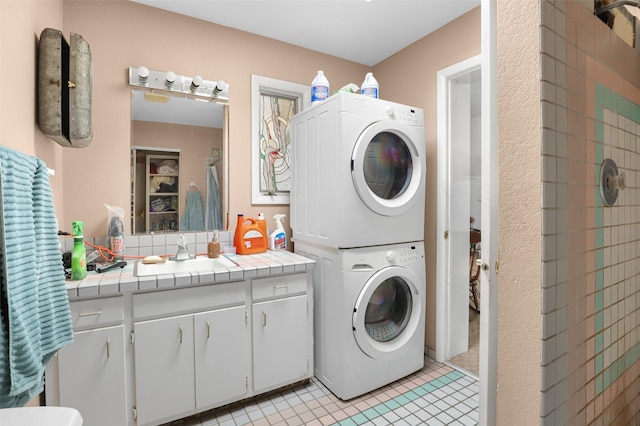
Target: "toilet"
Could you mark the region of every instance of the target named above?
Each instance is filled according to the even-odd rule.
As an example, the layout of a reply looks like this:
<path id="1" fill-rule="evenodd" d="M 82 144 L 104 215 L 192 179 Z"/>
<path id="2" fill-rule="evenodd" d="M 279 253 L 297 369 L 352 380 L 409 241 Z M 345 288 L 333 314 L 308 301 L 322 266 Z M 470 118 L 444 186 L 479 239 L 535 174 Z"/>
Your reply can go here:
<path id="1" fill-rule="evenodd" d="M 83 426 L 83 420 L 80 414 L 76 409 L 65 407 L 43 406 L 30 407 L 10 408 L 0 409 L 0 425 L 5 426 L 40 426 L 44 425 L 51 426 Z"/>

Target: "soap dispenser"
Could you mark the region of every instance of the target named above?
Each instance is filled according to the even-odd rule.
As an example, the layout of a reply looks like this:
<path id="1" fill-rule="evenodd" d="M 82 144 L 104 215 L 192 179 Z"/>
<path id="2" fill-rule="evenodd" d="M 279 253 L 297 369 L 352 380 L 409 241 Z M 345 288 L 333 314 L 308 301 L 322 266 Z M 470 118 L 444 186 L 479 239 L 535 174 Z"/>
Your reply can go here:
<path id="1" fill-rule="evenodd" d="M 208 243 L 208 248 L 207 252 L 208 254 L 208 258 L 218 258 L 220 253 L 220 244 L 219 239 L 218 232 L 219 231 L 215 230 L 213 232 L 213 236 L 212 241 Z"/>

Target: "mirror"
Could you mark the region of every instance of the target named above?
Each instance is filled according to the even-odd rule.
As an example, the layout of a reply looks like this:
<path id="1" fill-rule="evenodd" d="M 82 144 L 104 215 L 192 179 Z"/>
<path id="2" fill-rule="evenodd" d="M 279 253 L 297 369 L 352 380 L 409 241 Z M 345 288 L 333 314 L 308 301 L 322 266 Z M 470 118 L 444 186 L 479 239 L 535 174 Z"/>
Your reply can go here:
<path id="1" fill-rule="evenodd" d="M 166 76 L 172 74 L 147 70 L 148 76 L 144 81 L 139 74 L 144 67 L 131 67 L 129 74 L 131 89 L 131 226 L 132 234 L 187 231 L 224 230 L 228 224 L 228 86 L 222 81 L 212 82 L 196 77 L 191 78 L 173 75 L 174 83 L 167 87 Z M 217 90 L 221 85 L 224 90 Z"/>

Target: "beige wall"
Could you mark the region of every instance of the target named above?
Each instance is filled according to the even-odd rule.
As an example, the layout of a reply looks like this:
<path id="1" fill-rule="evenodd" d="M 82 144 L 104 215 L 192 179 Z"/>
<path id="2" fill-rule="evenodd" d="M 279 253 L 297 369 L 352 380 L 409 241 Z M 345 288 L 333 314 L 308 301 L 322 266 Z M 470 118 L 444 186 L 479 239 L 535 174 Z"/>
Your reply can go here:
<path id="1" fill-rule="evenodd" d="M 436 192 L 437 170 L 436 166 L 437 152 L 437 72 L 480 53 L 480 8 L 476 8 L 455 21 L 402 50 L 374 67 L 374 75 L 380 84 L 380 98 L 424 108 L 427 161 L 425 227 L 425 250 L 427 254 L 427 300 L 426 323 L 426 346 L 435 350 L 436 280 Z"/>
<path id="2" fill-rule="evenodd" d="M 541 270 L 540 266 L 541 240 L 541 212 L 539 206 L 541 198 L 540 156 L 541 146 L 540 111 L 539 40 L 537 36 L 539 21 L 539 6 L 537 2 L 503 1 L 497 9 L 498 69 L 498 129 L 499 229 L 498 256 L 499 260 L 498 305 L 498 377 L 497 423 L 501 425 L 539 425 L 540 357 Z"/>
<path id="3" fill-rule="evenodd" d="M 62 183 L 64 174 L 59 166 L 61 163 L 62 149 L 38 130 L 36 119 L 36 104 L 37 44 L 40 34 L 45 27 L 62 28 L 62 1 L 53 1 L 11 2 L 0 1 L 0 50 L 2 57 L 0 65 L 0 144 L 15 149 L 26 154 L 37 156 L 45 161 L 50 168 L 56 169 L 56 174 L 51 180 L 58 217 L 61 218 L 62 192 Z"/>

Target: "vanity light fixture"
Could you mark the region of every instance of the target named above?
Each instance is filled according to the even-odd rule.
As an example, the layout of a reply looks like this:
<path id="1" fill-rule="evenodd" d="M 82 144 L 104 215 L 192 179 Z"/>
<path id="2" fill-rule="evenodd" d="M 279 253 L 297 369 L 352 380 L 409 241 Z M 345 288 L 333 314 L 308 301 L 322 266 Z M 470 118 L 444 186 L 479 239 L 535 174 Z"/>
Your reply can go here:
<path id="1" fill-rule="evenodd" d="M 179 93 L 186 97 L 194 99 L 199 99 L 221 103 L 228 103 L 229 95 L 229 86 L 224 80 L 207 80 L 199 75 L 191 77 L 177 74 L 172 71 L 161 71 L 151 70 L 143 66 L 134 67 L 129 67 L 129 85 L 144 91 L 162 94 L 172 93 L 175 94 Z"/>
<path id="2" fill-rule="evenodd" d="M 170 71 L 166 73 L 165 78 L 165 86 L 167 89 L 171 89 L 176 80 L 176 75 L 174 72 Z"/>

